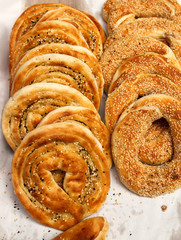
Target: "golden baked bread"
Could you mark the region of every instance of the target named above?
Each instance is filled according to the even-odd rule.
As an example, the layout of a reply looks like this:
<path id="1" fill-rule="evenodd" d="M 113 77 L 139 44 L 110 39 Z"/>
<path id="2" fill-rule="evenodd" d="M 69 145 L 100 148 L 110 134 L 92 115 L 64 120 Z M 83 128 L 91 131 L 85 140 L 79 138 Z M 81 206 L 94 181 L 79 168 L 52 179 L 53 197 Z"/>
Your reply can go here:
<path id="1" fill-rule="evenodd" d="M 63 106 L 70 106 L 70 105 L 86 107 L 96 111 L 95 106 L 89 101 L 90 100 L 78 91 L 68 86 L 63 85 L 55 83 L 37 83 L 25 87 L 16 92 L 8 101 L 5 106 L 2 115 L 2 130 L 5 137 L 8 143 L 14 151 L 18 146 L 22 140 L 28 132 L 32 131 L 47 114 L 51 111 Z"/>
<path id="2" fill-rule="evenodd" d="M 38 24 L 30 31 L 29 31 L 19 39 L 14 47 L 10 51 L 9 63 L 9 67 L 10 73 L 12 67 L 16 66 L 21 59 L 27 51 L 39 45 L 48 44 L 53 42 L 56 43 L 61 43 L 81 46 L 85 47 L 89 49 L 87 43 L 82 35 L 76 27 L 71 24 L 67 22 L 61 21 L 52 21 L 54 20 L 50 21 L 42 22 Z"/>
<path id="3" fill-rule="evenodd" d="M 44 16 L 40 19 L 38 24 L 41 22 L 54 20 L 63 21 L 73 24 L 79 31 L 83 36 L 87 43 L 90 49 L 99 60 L 101 56 L 103 51 L 103 45 L 101 36 L 97 28 L 97 27 L 91 19 L 82 12 L 76 9 L 66 6 L 68 7 L 63 7 L 50 11 L 43 15 Z"/>
<path id="4" fill-rule="evenodd" d="M 161 0 L 151 0 L 153 1 L 147 0 L 120 0 L 115 3 L 109 13 L 109 19 L 108 17 L 107 26 L 108 32 L 110 35 L 112 31 L 121 24 L 125 23 L 126 22 L 133 21 L 138 18 L 146 18 L 155 17 L 166 18 L 171 20 L 180 21 L 181 13 L 181 7 L 179 3 L 175 0 L 167 0 L 169 1 Z"/>
<path id="5" fill-rule="evenodd" d="M 90 100 L 95 105 L 96 109 L 99 109 L 100 103 L 100 98 L 97 83 L 95 78 L 91 70 L 87 64 L 77 58 L 68 55 L 62 54 L 45 54 L 43 55 L 39 55 L 32 58 L 23 64 L 19 69 L 14 79 L 11 92 L 11 95 L 21 88 L 28 85 L 36 83 L 40 81 L 38 77 L 44 75 L 45 78 L 40 80 L 43 82 L 54 82 L 54 78 L 47 78 L 46 73 L 54 72 L 63 73 L 64 75 L 68 75 L 68 80 L 65 76 L 65 80 L 60 77 L 58 82 L 56 78 L 57 83 L 68 85 L 78 90 Z"/>
<path id="6" fill-rule="evenodd" d="M 181 87 L 181 70 L 180 66 L 176 66 L 170 62 L 169 58 L 167 58 L 159 54 L 153 53 L 147 53 L 143 55 L 134 56 L 124 61 L 118 68 L 114 76 L 110 85 L 108 93 L 112 92 L 127 79 L 132 79 L 136 77 L 137 75 L 146 73 L 160 75 L 169 79 L 176 84 Z"/>
<path id="7" fill-rule="evenodd" d="M 101 217 L 94 217 L 85 220 L 81 222 L 64 232 L 59 235 L 52 240 L 105 240 L 106 234 L 108 230 L 109 226 L 107 221 L 105 218 Z"/>
<path id="8" fill-rule="evenodd" d="M 15 193 L 24 207 L 33 218 L 45 225 L 62 230 L 66 230 L 90 215 L 98 211 L 106 199 L 110 184 L 110 175 L 109 168 L 100 144 L 90 131 L 86 128 L 78 124 L 74 123 L 63 122 L 48 125 L 37 128 L 27 135 L 17 149 L 14 155 L 12 163 L 12 179 Z"/>
<path id="9" fill-rule="evenodd" d="M 15 83 L 13 84 L 13 80 L 14 78 L 16 82 L 16 74 L 18 70 L 22 65 L 33 57 L 51 53 L 52 54 L 62 54 L 69 55 L 73 57 L 77 58 L 88 65 L 90 69 L 96 80 L 99 92 L 99 96 L 101 100 L 103 90 L 104 80 L 102 75 L 102 71 L 97 59 L 90 50 L 80 46 L 75 46 L 67 44 L 53 43 L 49 43 L 51 44 L 47 44 L 39 46 L 38 46 L 28 51 L 24 56 L 16 67 L 16 68 L 12 69 L 11 74 L 13 89 L 11 90 L 11 94 L 14 93 Z M 54 74 L 54 79 L 56 76 L 56 74 Z M 59 72 L 55 71 L 55 73 L 57 73 Z M 51 72 L 52 73 L 48 75 L 50 75 L 53 73 Z"/>
<path id="10" fill-rule="evenodd" d="M 110 150 L 110 137 L 109 132 L 104 124 L 101 120 L 99 115 L 97 111 L 94 111 L 88 108 L 77 106 L 65 106 L 67 107 L 62 107 L 50 112 L 50 113 L 45 116 L 39 124 L 38 127 L 41 126 L 54 123 L 61 122 L 75 122 L 78 124 L 82 125 L 90 130 L 100 143 L 102 146 L 103 152 L 105 153 L 108 163 L 108 165 L 111 169 L 112 163 L 112 162 Z"/>
<path id="11" fill-rule="evenodd" d="M 181 187 L 181 174 L 180 170 L 181 158 L 180 151 L 181 147 L 180 142 L 181 134 L 181 130 L 180 126 L 181 122 L 181 102 L 175 98 L 162 94 L 151 95 L 146 96 L 138 100 L 130 107 L 129 111 L 124 113 L 120 118 L 116 126 L 112 135 L 112 149 L 113 159 L 121 182 L 129 189 L 137 194 L 142 196 L 153 197 L 161 195 L 161 194 L 170 193 Z M 173 144 L 174 153 L 171 159 L 163 164 L 157 166 L 149 164 L 142 163 L 138 156 L 141 145 L 146 132 L 152 123 L 164 117 L 170 128 Z"/>
<path id="12" fill-rule="evenodd" d="M 128 36 L 115 41 L 105 50 L 101 58 L 100 63 L 100 64 L 102 68 L 103 75 L 105 82 L 105 91 L 107 92 L 114 75 L 115 74 L 118 67 L 127 59 L 136 55 L 142 55 L 151 52 L 156 53 L 168 58 L 173 64 L 179 66 L 178 62 L 175 57 L 175 56 L 170 48 L 165 44 L 157 40 L 150 37 Z"/>

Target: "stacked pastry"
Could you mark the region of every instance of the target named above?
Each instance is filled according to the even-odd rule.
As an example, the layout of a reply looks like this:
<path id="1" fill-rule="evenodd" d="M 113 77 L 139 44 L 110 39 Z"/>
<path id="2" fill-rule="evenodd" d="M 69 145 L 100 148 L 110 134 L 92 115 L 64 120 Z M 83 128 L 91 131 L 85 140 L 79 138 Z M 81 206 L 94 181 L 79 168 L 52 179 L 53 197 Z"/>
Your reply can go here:
<path id="1" fill-rule="evenodd" d="M 108 95 L 105 110 L 105 121 L 111 135 L 111 143 L 113 159 L 121 182 L 132 191 L 140 195 L 152 197 L 171 192 L 181 187 L 180 139 L 181 135 L 181 65 L 181 27 L 180 23 L 181 11 L 181 7 L 176 0 L 164 1 L 166 0 L 156 0 L 152 1 L 144 0 L 106 0 L 103 10 L 103 16 L 107 24 L 109 36 L 104 45 L 104 52 L 100 61 L 105 81 L 105 90 Z"/>
<path id="2" fill-rule="evenodd" d="M 62 230 L 68 229 L 85 218 L 98 211 L 106 199 L 110 184 L 110 174 L 111 162 L 109 138 L 109 132 L 101 120 L 98 111 L 102 95 L 104 82 L 99 61 L 103 51 L 103 44 L 106 38 L 103 30 L 97 20 L 87 14 L 63 4 L 40 4 L 28 8 L 17 20 L 12 30 L 10 41 L 10 57 L 9 61 L 10 81 L 10 97 L 4 108 L 2 116 L 2 130 L 8 143 L 15 152 L 12 163 L 12 178 L 15 192 L 22 204 L 32 217 L 41 223 Z M 104 224 L 100 223 L 100 232 Z M 107 230 L 106 226 L 103 236 Z"/>

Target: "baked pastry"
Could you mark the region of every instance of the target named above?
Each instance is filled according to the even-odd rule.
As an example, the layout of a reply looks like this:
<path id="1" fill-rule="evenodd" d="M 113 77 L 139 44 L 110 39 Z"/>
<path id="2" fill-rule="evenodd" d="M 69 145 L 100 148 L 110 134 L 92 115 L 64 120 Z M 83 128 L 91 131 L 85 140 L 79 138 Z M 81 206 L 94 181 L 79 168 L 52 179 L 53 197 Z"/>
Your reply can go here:
<path id="1" fill-rule="evenodd" d="M 162 0 L 151 0 L 153 1 L 145 0 L 120 0 L 115 3 L 111 9 L 107 23 L 108 34 L 109 33 L 110 35 L 112 31 L 121 24 L 126 22 L 129 21 L 133 21 L 138 18 L 146 18 L 155 17 L 166 18 L 171 20 L 180 21 L 181 9 L 181 7 L 179 3 L 175 0 L 168 1 Z"/>
<path id="2" fill-rule="evenodd" d="M 47 82 L 55 82 L 62 84 L 68 85 L 78 90 L 90 100 L 95 105 L 96 109 L 99 109 L 100 103 L 100 98 L 97 83 L 95 78 L 87 64 L 77 58 L 68 55 L 62 54 L 45 54 L 43 55 L 39 55 L 32 58 L 23 64 L 17 73 L 15 77 L 13 82 L 11 94 L 14 94 L 16 91 L 25 86 L 39 82 L 39 76 L 41 76 L 41 81 Z M 65 79 L 62 76 L 59 80 L 52 78 L 47 78 L 46 74 L 53 72 L 64 73 Z M 42 79 L 43 75 L 44 73 L 44 79 Z M 65 76 L 68 75 L 68 78 Z M 56 77 L 56 73 L 54 76 Z"/>
<path id="3" fill-rule="evenodd" d="M 102 122 L 98 113 L 88 108 L 77 106 L 65 106 L 67 107 L 62 107 L 50 112 L 50 113 L 45 116 L 39 124 L 38 126 L 41 126 L 54 123 L 61 122 L 76 122 L 76 123 L 88 128 L 98 140 L 99 141 L 106 156 L 110 169 L 112 165 L 112 161 L 110 151 L 110 138 L 109 133 L 106 127 L 103 122 Z"/>
<path id="4" fill-rule="evenodd" d="M 35 47 L 27 52 L 16 67 L 16 68 L 12 69 L 11 74 L 11 76 L 13 88 L 11 91 L 11 94 L 15 92 L 15 82 L 13 85 L 13 80 L 14 78 L 16 82 L 16 74 L 17 72 L 24 63 L 36 56 L 38 56 L 51 53 L 52 54 L 63 54 L 71 56 L 77 58 L 88 65 L 90 69 L 96 80 L 99 92 L 99 96 L 101 100 L 103 90 L 104 80 L 102 75 L 102 71 L 97 59 L 96 58 L 91 51 L 83 47 L 79 46 L 75 46 L 67 44 L 53 43 L 49 44 L 47 44 Z M 55 70 L 54 79 L 55 79 L 59 72 Z M 53 72 L 52 72 L 45 74 L 48 75 L 49 73 L 49 76 L 53 75 Z"/>
<path id="5" fill-rule="evenodd" d="M 179 65 L 171 49 L 165 44 L 157 40 L 150 37 L 128 36 L 115 41 L 105 50 L 101 58 L 100 63 L 100 64 L 102 68 L 103 76 L 105 81 L 105 85 L 104 87 L 106 92 L 107 92 L 114 75 L 118 67 L 127 59 L 136 55 L 142 55 L 151 52 L 159 54 L 165 57 L 168 57 L 170 61 L 171 62 L 175 65 L 179 66 Z"/>
<path id="6" fill-rule="evenodd" d="M 62 233 L 53 239 L 54 240 L 105 240 L 106 234 L 108 230 L 109 226 L 107 221 L 105 218 L 101 217 L 93 217 L 95 218 L 90 218 L 83 221 L 74 226 L 63 233 Z"/>
<path id="7" fill-rule="evenodd" d="M 90 49 L 99 60 L 101 56 L 103 51 L 103 45 L 101 36 L 97 28 L 97 27 L 91 19 L 82 12 L 76 9 L 66 6 L 68 7 L 63 7 L 50 11 L 43 15 L 43 17 L 39 20 L 39 24 L 40 22 L 56 20 L 63 21 L 73 24 L 79 31 L 83 36 L 87 43 Z"/>
<path id="8" fill-rule="evenodd" d="M 180 170 L 181 166 L 180 155 L 180 145 L 181 131 L 180 127 L 181 121 L 181 102 L 175 98 L 165 95 L 156 94 L 152 95 L 146 96 L 138 100 L 130 107 L 129 111 L 121 116 L 114 130 L 112 137 L 112 150 L 113 158 L 120 180 L 127 188 L 141 196 L 153 197 L 161 195 L 161 194 L 170 193 L 181 187 L 181 175 Z M 158 166 L 142 163 L 139 159 L 138 155 L 140 146 L 142 145 L 142 140 L 147 130 L 153 122 L 163 117 L 169 125 L 173 142 L 174 153 L 171 159 L 163 164 Z"/>
<path id="9" fill-rule="evenodd" d="M 15 193 L 24 207 L 32 217 L 41 223 L 50 227 L 56 228 L 60 230 L 65 230 L 71 227 L 85 218 L 98 211 L 106 199 L 110 184 L 110 174 L 108 166 L 100 144 L 90 131 L 86 128 L 75 123 L 62 122 L 48 125 L 37 128 L 28 134 L 23 140 L 14 155 L 12 163 L 12 179 Z"/>
<path id="10" fill-rule="evenodd" d="M 32 131 L 39 123 L 49 112 L 54 110 L 60 107 L 65 106 L 75 105 L 86 107 L 96 111 L 95 106 L 89 101 L 90 100 L 78 91 L 68 86 L 63 85 L 54 83 L 37 83 L 32 85 L 24 87 L 18 91 L 9 99 L 4 108 L 2 115 L 2 130 L 5 137 L 8 143 L 14 151 L 18 147 L 22 140 L 28 132 Z"/>
<path id="11" fill-rule="evenodd" d="M 170 62 L 169 58 L 163 56 L 159 54 L 153 53 L 147 53 L 143 55 L 134 56 L 124 61 L 117 70 L 114 76 L 110 85 L 108 93 L 110 94 L 112 92 L 127 79 L 134 79 L 137 75 L 144 74 L 154 74 L 165 77 L 169 79 L 180 87 L 181 87 L 181 70 L 180 65 L 176 66 Z"/>
<path id="12" fill-rule="evenodd" d="M 53 43 L 51 42 L 58 43 L 69 43 L 67 44 L 82 46 L 89 49 L 88 45 L 86 41 L 78 29 L 70 23 L 62 21 L 52 21 L 54 20 L 50 21 L 42 22 L 36 25 L 32 30 L 28 32 L 19 39 L 15 46 L 15 47 L 10 50 L 9 64 L 9 68 L 10 72 L 12 67 L 16 66 L 21 59 L 27 51 L 39 45 Z"/>

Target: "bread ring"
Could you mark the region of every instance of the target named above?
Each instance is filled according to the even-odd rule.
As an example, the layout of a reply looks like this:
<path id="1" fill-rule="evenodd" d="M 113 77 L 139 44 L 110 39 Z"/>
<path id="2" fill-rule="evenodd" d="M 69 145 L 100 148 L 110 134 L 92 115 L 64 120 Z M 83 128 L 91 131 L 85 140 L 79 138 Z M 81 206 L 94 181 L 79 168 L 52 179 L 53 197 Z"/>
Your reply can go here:
<path id="1" fill-rule="evenodd" d="M 112 162 L 110 150 L 110 138 L 109 133 L 106 127 L 103 122 L 102 122 L 98 113 L 97 112 L 87 108 L 78 106 L 69 106 L 65 107 L 62 107 L 50 112 L 50 113 L 45 116 L 39 124 L 38 127 L 54 123 L 61 122 L 76 122 L 76 123 L 88 128 L 98 140 L 99 141 L 106 156 L 108 163 L 108 165 L 111 169 L 112 163 Z"/>
<path id="2" fill-rule="evenodd" d="M 176 84 L 181 87 L 181 70 L 180 66 L 179 68 L 170 63 L 169 59 L 164 57 L 161 55 L 153 53 L 147 53 L 149 54 L 135 56 L 128 59 L 123 62 L 117 70 L 110 85 L 109 90 L 109 94 L 112 92 L 127 79 L 131 79 L 135 78 L 138 74 L 142 74 L 144 73 L 160 75 L 169 79 Z"/>
<path id="3" fill-rule="evenodd" d="M 106 125 L 110 132 L 111 133 L 112 133 L 118 120 L 118 119 L 126 108 L 140 97 L 151 94 L 166 94 L 172 96 L 181 100 L 181 87 L 179 87 L 170 80 L 167 78 L 153 74 L 139 74 L 141 75 L 137 75 L 135 78 L 126 80 L 116 89 L 110 94 L 109 95 L 106 101 L 105 112 L 105 119 Z"/>
<path id="4" fill-rule="evenodd" d="M 127 21 L 132 21 L 138 18 L 144 18 L 157 17 L 164 18 L 177 21 L 180 21 L 181 11 L 181 7 L 179 3 L 175 0 L 167 0 L 169 1 L 161 0 L 155 0 L 151 1 L 147 0 L 122 0 L 116 2 L 109 13 L 109 17 L 107 23 L 108 34 L 111 34 L 112 31 L 121 24 Z"/>
<path id="5" fill-rule="evenodd" d="M 21 88 L 28 85 L 33 84 L 38 82 L 37 78 L 43 74 L 54 70 L 47 69 L 48 66 L 55 68 L 55 72 L 58 67 L 57 71 L 62 73 L 71 77 L 68 83 L 65 82 L 60 78 L 58 83 L 68 85 L 78 90 L 90 100 L 95 105 L 96 109 L 99 109 L 100 103 L 100 98 L 97 83 L 91 70 L 85 63 L 77 58 L 70 56 L 62 54 L 45 54 L 31 58 L 31 59 L 21 66 L 14 79 L 12 87 L 11 95 L 12 95 Z M 53 78 L 48 80 L 48 82 L 54 82 Z M 46 77 L 45 80 L 41 80 L 46 82 Z"/>
<path id="6" fill-rule="evenodd" d="M 132 36 L 128 36 L 115 41 L 106 49 L 101 58 L 100 62 L 102 69 L 103 75 L 105 82 L 105 91 L 107 92 L 114 75 L 118 67 L 127 59 L 136 55 L 142 55 L 150 52 L 157 53 L 165 57 L 168 57 L 171 62 L 175 65 L 179 66 L 174 54 L 173 53 L 170 48 L 163 43 L 159 41 L 152 38 L 146 37 Z"/>
<path id="7" fill-rule="evenodd" d="M 68 7 L 63 7 L 50 11 L 43 15 L 44 16 L 40 19 L 38 25 L 40 22 L 56 20 L 63 21 L 73 24 L 81 33 L 86 41 L 90 49 L 99 60 L 101 56 L 103 51 L 103 46 L 102 39 L 96 25 L 92 21 L 90 18 L 80 11 L 76 9 Z"/>
<path id="8" fill-rule="evenodd" d="M 66 230 L 82 220 L 84 218 L 96 212 L 102 205 L 106 199 L 110 184 L 110 174 L 105 157 L 98 142 L 91 132 L 86 128 L 75 123 L 64 123 L 52 124 L 40 127 L 34 130 L 25 137 L 15 153 L 12 162 L 12 179 L 15 193 L 24 207 L 33 218 L 45 225 L 62 230 Z"/>
<path id="9" fill-rule="evenodd" d="M 15 69 L 12 69 L 11 74 L 11 79 L 13 80 L 18 70 L 22 65 L 33 57 L 45 54 L 52 53 L 62 54 L 69 55 L 73 57 L 75 57 L 87 64 L 91 70 L 96 80 L 99 91 L 100 100 L 101 99 L 103 91 L 104 80 L 102 75 L 102 71 L 97 59 L 90 50 L 87 49 L 80 46 L 75 46 L 66 44 L 54 43 L 50 43 L 52 44 L 47 44 L 40 46 L 38 46 L 28 51 L 18 64 Z M 11 92 L 14 92 L 13 88 Z"/>
<path id="10" fill-rule="evenodd" d="M 80 92 L 70 87 L 59 84 L 53 83 L 37 83 L 32 85 L 24 87 L 18 91 L 9 99 L 4 108 L 2 116 L 2 130 L 5 137 L 8 143 L 14 151 L 18 146 L 22 140 L 28 132 L 32 131 L 39 123 L 49 112 L 63 106 L 67 106 L 76 105 L 86 107 L 96 111 L 94 105 L 89 101 L 87 97 L 83 96 Z"/>
<path id="11" fill-rule="evenodd" d="M 132 191 L 142 196 L 154 197 L 163 194 L 172 192 L 181 186 L 180 145 L 181 131 L 180 127 L 181 121 L 181 101 L 166 95 L 155 94 L 144 97 L 135 102 L 130 110 L 122 116 L 117 124 L 112 136 L 112 152 L 118 174 L 122 183 Z M 139 161 L 138 154 L 142 141 L 143 136 L 152 123 L 152 122 L 163 117 L 167 121 L 170 127 L 173 143 L 174 153 L 171 160 L 159 166 L 153 166 L 145 164 Z"/>
<path id="12" fill-rule="evenodd" d="M 70 240 L 105 240 L 106 234 L 108 230 L 109 226 L 107 221 L 105 218 L 101 217 L 93 217 L 95 218 L 90 218 L 83 221 L 74 226 L 63 233 L 62 233 L 53 239 L 54 240 L 65 240 L 63 239 Z"/>
<path id="13" fill-rule="evenodd" d="M 9 63 L 9 67 L 10 73 L 12 67 L 16 66 L 21 59 L 27 51 L 39 45 L 46 44 L 54 42 L 55 43 L 69 43 L 67 44 L 82 46 L 88 49 L 90 49 L 89 48 L 84 38 L 80 32 L 79 33 L 78 29 L 71 24 L 66 22 L 60 21 L 48 21 L 37 24 L 31 31 L 21 37 L 15 46 L 10 52 Z"/>
<path id="14" fill-rule="evenodd" d="M 181 29 L 180 25 L 176 22 L 161 18 L 143 18 L 135 20 L 135 21 L 123 24 L 116 28 L 114 32 L 112 33 L 104 45 L 105 49 L 109 46 L 110 46 L 112 42 L 123 37 L 128 36 L 134 35 L 143 36 L 147 36 L 152 37 L 166 43 L 172 50 L 176 57 L 180 64 L 181 62 L 181 50 L 180 52 L 181 44 Z"/>

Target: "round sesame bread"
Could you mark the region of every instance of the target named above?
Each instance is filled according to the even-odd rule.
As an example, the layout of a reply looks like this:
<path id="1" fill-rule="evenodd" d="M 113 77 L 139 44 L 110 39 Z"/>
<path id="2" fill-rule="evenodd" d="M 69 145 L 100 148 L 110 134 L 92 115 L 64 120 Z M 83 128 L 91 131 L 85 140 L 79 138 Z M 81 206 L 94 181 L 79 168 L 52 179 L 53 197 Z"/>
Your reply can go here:
<path id="1" fill-rule="evenodd" d="M 121 182 L 129 189 L 137 194 L 142 196 L 153 197 L 161 195 L 161 194 L 170 193 L 181 187 L 181 171 L 180 173 L 181 165 L 181 157 L 180 153 L 181 145 L 180 146 L 181 131 L 180 127 L 181 121 L 181 102 L 175 98 L 165 95 L 156 94 L 143 97 L 134 103 L 128 112 L 121 116 L 116 126 L 112 136 L 112 149 L 113 159 Z M 163 164 L 157 166 L 143 163 L 140 160 L 138 155 L 141 144 L 146 132 L 154 121 L 162 118 L 165 119 L 169 125 L 173 142 L 174 153 L 171 159 Z"/>
<path id="2" fill-rule="evenodd" d="M 160 75 L 169 79 L 180 87 L 181 87 L 181 70 L 180 66 L 177 67 L 170 62 L 169 59 L 159 54 L 153 53 L 147 53 L 147 54 L 135 56 L 128 59 L 123 62 L 117 70 L 110 85 L 108 93 L 112 92 L 127 79 L 131 79 L 135 77 L 139 74 L 147 73 L 152 74 Z"/>
<path id="3" fill-rule="evenodd" d="M 13 80 L 19 68 L 26 62 L 32 58 L 39 55 L 47 54 L 51 53 L 52 54 L 63 54 L 71 56 L 77 58 L 88 65 L 92 72 L 96 80 L 99 92 L 99 96 L 101 100 L 103 90 L 104 80 L 102 75 L 102 71 L 99 63 L 97 59 L 93 53 L 89 50 L 83 47 L 79 46 L 75 46 L 67 44 L 54 43 L 50 43 L 50 44 L 41 45 L 34 48 L 28 51 L 21 60 L 18 64 L 11 72 L 12 83 L 13 85 Z M 12 88 L 12 92 L 14 91 Z"/>
<path id="4" fill-rule="evenodd" d="M 19 39 L 14 48 L 10 51 L 9 64 L 9 69 L 11 73 L 11 68 L 12 68 L 18 64 L 18 63 L 27 51 L 39 45 L 53 43 L 51 42 L 58 43 L 67 43 L 71 45 L 76 45 L 85 47 L 89 49 L 87 43 L 82 35 L 78 30 L 76 27 L 69 23 L 62 21 L 45 21 L 47 22 L 42 22 L 36 25 L 32 30 L 28 32 Z"/>
<path id="5" fill-rule="evenodd" d="M 166 18 L 171 20 L 180 21 L 181 13 L 181 7 L 179 3 L 175 0 L 167 0 L 169 1 L 161 0 L 151 0 L 153 1 L 147 0 L 122 0 L 116 2 L 109 13 L 109 17 L 107 23 L 108 34 L 111 34 L 112 31 L 121 24 L 126 22 L 129 21 L 133 21 L 138 18 L 146 18 L 155 17 Z"/>
<path id="6" fill-rule="evenodd" d="M 115 41 L 105 50 L 101 58 L 100 63 L 100 64 L 102 68 L 103 76 L 105 81 L 105 85 L 104 87 L 106 92 L 107 92 L 114 75 L 119 66 L 127 59 L 136 55 L 142 55 L 151 52 L 156 53 L 168 58 L 173 64 L 179 66 L 179 64 L 175 56 L 170 48 L 165 44 L 157 40 L 150 37 L 128 36 Z"/>
<path id="7" fill-rule="evenodd" d="M 51 111 L 63 106 L 67 106 L 76 105 L 86 107 L 96 111 L 94 106 L 91 101 L 81 93 L 75 89 L 71 88 L 71 87 L 55 83 L 38 83 L 26 86 L 21 89 L 14 94 L 7 102 L 3 110 L 2 117 L 2 130 L 6 140 L 14 151 L 19 145 L 28 132 L 32 131 L 47 114 Z"/>
<path id="8" fill-rule="evenodd" d="M 102 39 L 97 27 L 91 19 L 82 12 L 73 8 L 69 7 L 63 7 L 50 11 L 43 15 L 44 16 L 40 19 L 38 25 L 40 22 L 56 20 L 63 21 L 73 24 L 79 31 L 83 36 L 87 43 L 90 49 L 99 60 L 101 56 L 103 51 L 103 46 Z"/>
<path id="9" fill-rule="evenodd" d="M 43 224 L 61 230 L 65 230 L 71 227 L 85 218 L 98 211 L 105 201 L 109 190 L 110 182 L 110 172 L 105 157 L 97 140 L 91 132 L 91 131 L 79 124 L 64 122 L 47 125 L 37 128 L 27 135 L 17 149 L 14 155 L 12 163 L 12 179 L 15 193 L 24 207 L 33 218 Z"/>
<path id="10" fill-rule="evenodd" d="M 14 79 L 11 93 L 12 95 L 21 88 L 28 85 L 36 83 L 40 80 L 38 76 L 41 76 L 41 81 L 55 82 L 53 78 L 47 78 L 46 74 L 44 75 L 46 79 L 42 79 L 42 74 L 51 72 L 47 67 L 53 66 L 55 72 L 58 67 L 57 72 L 61 72 L 69 77 L 67 82 L 63 79 L 59 78 L 59 83 L 62 84 L 68 85 L 78 90 L 90 100 L 95 105 L 96 109 L 99 109 L 100 103 L 100 98 L 97 83 L 95 78 L 87 64 L 77 58 L 68 55 L 62 54 L 45 54 L 43 55 L 39 55 L 32 58 L 23 64 L 19 69 Z"/>
<path id="11" fill-rule="evenodd" d="M 107 220 L 103 217 L 92 217 L 94 218 L 89 218 L 77 224 L 63 233 L 62 233 L 53 239 L 54 240 L 65 240 L 63 239 L 70 240 L 105 240 L 107 231 L 108 231 L 109 226 Z"/>
<path id="12" fill-rule="evenodd" d="M 98 140 L 100 143 L 107 160 L 108 164 L 108 165 L 111 169 L 112 163 L 112 161 L 110 151 L 110 140 L 109 131 L 101 120 L 99 115 L 97 111 L 96 112 L 90 109 L 84 107 L 76 106 L 65 106 L 67 107 L 62 107 L 50 112 L 50 113 L 45 116 L 39 124 L 38 127 L 41 126 L 59 122 L 76 122 L 76 123 L 88 128 Z"/>

